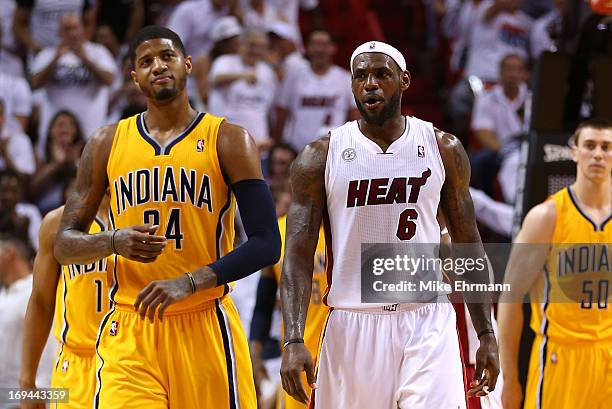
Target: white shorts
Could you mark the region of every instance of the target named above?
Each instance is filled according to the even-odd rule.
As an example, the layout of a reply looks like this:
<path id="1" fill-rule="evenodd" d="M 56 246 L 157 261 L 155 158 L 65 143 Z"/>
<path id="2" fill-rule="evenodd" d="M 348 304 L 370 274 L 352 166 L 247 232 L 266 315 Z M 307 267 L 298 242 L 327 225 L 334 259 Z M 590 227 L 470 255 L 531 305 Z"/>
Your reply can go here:
<path id="1" fill-rule="evenodd" d="M 316 389 L 314 395 L 314 409 L 336 409 L 341 408 L 362 409 L 466 409 L 466 402 L 463 378 L 464 374 L 460 356 L 455 313 L 451 303 L 418 305 L 399 305 L 393 313 L 382 308 L 371 310 L 356 310 L 334 309 L 331 313 L 325 330 L 318 362 Z"/>

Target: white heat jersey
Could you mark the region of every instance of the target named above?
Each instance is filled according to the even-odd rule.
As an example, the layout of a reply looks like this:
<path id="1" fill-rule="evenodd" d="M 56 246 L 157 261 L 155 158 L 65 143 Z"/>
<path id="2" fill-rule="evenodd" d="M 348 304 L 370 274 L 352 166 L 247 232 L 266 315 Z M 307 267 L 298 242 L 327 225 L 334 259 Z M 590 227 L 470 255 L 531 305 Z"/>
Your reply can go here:
<path id="1" fill-rule="evenodd" d="M 361 243 L 423 243 L 440 244 L 440 228 L 436 218 L 441 189 L 445 179 L 445 173 L 432 124 L 413 117 L 406 117 L 407 124 L 405 133 L 390 145 L 386 153 L 374 142 L 361 133 L 356 120 L 331 131 L 325 174 L 325 184 L 327 200 L 327 211 L 324 217 L 328 247 L 328 288 L 325 299 L 327 305 L 337 308 L 370 308 L 384 304 L 361 303 Z"/>

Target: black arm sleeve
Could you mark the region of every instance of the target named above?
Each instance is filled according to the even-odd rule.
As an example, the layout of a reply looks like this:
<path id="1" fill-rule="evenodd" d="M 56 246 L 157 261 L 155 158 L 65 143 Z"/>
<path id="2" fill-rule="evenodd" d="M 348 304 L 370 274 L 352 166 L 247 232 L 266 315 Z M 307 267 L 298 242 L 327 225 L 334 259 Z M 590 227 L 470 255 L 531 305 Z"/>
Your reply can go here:
<path id="1" fill-rule="evenodd" d="M 241 217 L 248 240 L 237 248 L 209 265 L 217 276 L 217 285 L 223 285 L 243 278 L 265 267 L 276 263 L 280 257 L 281 242 L 274 204 L 271 193 L 265 181 L 257 179 L 251 179 L 238 182 L 232 186 L 232 190 L 235 194 Z"/>
<path id="2" fill-rule="evenodd" d="M 250 332 L 250 339 L 259 341 L 265 344 L 265 343 L 269 336 L 274 308 L 276 299 L 277 285 L 276 278 L 261 276 L 258 285 L 256 302 L 251 323 Z"/>

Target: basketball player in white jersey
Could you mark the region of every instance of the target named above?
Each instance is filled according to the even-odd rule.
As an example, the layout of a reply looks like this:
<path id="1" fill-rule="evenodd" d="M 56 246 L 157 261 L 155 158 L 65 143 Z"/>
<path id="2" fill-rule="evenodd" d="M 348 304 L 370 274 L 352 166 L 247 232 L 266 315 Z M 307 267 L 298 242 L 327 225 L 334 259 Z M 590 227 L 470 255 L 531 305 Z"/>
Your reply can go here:
<path id="1" fill-rule="evenodd" d="M 285 342 L 281 372 L 283 388 L 301 403 L 309 400 L 300 381 L 300 372 L 306 371 L 308 383 L 315 389 L 310 399 L 311 407 L 318 409 L 389 409 L 393 408 L 428 409 L 466 408 L 455 314 L 450 302 L 390 305 L 361 303 L 361 243 L 440 243 L 440 228 L 435 215 L 440 204 L 454 243 L 471 243 L 482 249 L 468 187 L 470 171 L 467 155 L 457 139 L 416 118 L 402 116 L 400 108 L 401 94 L 409 87 L 410 77 L 404 58 L 398 50 L 387 44 L 374 41 L 358 46 L 351 59 L 352 89 L 361 117 L 330 132 L 327 137 L 309 144 L 294 162 L 291 173 L 292 201 L 287 220 L 286 249 L 281 286 Z M 322 218 L 326 229 L 328 284 L 325 301 L 332 308 L 323 335 L 317 363 L 316 385 L 312 357 L 303 344 L 303 334 L 311 288 L 313 257 Z M 467 304 L 480 341 L 476 357 L 476 369 L 468 395 L 483 396 L 494 389 L 499 369 L 497 346 L 491 323 L 491 304 L 486 302 Z"/>

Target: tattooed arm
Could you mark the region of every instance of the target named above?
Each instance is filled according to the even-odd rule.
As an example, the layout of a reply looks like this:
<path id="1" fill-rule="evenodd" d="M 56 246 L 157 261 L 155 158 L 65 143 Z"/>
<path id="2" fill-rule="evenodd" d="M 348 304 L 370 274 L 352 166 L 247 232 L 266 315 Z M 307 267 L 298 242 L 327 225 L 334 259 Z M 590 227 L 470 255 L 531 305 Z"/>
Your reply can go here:
<path id="1" fill-rule="evenodd" d="M 290 176 L 292 195 L 292 202 L 288 212 L 285 254 L 281 278 L 281 297 L 284 326 L 284 336 L 286 340 L 303 338 L 304 329 L 311 292 L 314 254 L 316 249 L 325 201 L 324 174 L 329 142 L 329 136 L 308 145 L 296 159 L 292 167 Z M 301 382 L 301 372 L 306 371 L 308 383 L 312 386 L 314 382 L 314 367 L 311 355 L 303 343 L 293 343 L 284 348 L 281 369 L 283 388 L 296 400 L 305 403 L 309 400 Z"/>
<path id="2" fill-rule="evenodd" d="M 94 234 L 88 234 L 89 228 L 94 219 L 105 192 L 109 185 L 106 170 L 116 126 L 112 125 L 103 127 L 96 131 L 85 147 L 78 168 L 76 186 L 66 203 L 54 247 L 54 256 L 60 264 L 87 264 L 116 253 L 139 262 L 153 262 L 161 252 L 165 244 L 165 238 L 148 234 L 155 232 L 157 226 L 146 225 L 142 226 L 135 226 L 115 231 L 107 231 Z M 114 250 L 112 241 L 114 234 Z"/>
<path id="3" fill-rule="evenodd" d="M 451 248 L 454 254 L 461 252 L 468 257 L 476 258 L 485 256 L 475 218 L 473 203 L 469 192 L 470 166 L 465 150 L 457 138 L 449 134 L 436 130 L 437 141 L 445 169 L 446 177 L 441 194 L 441 206 L 453 244 Z M 480 336 L 480 347 L 477 352 L 476 361 L 476 369 L 469 393 L 472 396 L 485 396 L 486 392 L 494 389 L 499 371 L 499 360 L 496 339 L 492 332 Z M 466 302 L 476 333 L 492 328 L 491 319 L 491 305 L 489 297 L 473 302 Z M 481 270 L 474 269 L 461 278 L 478 283 L 489 283 L 488 268 Z"/>

